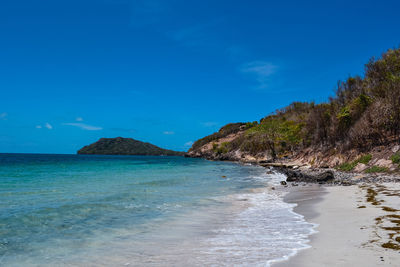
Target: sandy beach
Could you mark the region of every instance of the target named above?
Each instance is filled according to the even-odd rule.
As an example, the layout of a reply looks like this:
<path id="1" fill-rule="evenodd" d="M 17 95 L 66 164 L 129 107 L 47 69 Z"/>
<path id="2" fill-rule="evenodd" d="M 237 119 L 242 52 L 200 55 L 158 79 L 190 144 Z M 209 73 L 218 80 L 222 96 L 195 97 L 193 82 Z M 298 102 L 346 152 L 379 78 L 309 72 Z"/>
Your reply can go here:
<path id="1" fill-rule="evenodd" d="M 304 215 L 307 221 L 318 224 L 316 228 L 317 232 L 310 237 L 310 248 L 302 250 L 289 260 L 273 264 L 272 267 L 296 266 L 399 266 L 400 260 L 400 211 L 395 208 L 400 208 L 400 184 L 391 183 L 389 184 L 365 184 L 349 186 L 335 186 L 331 187 L 309 186 L 294 188 L 286 197 L 286 202 L 299 203 L 294 212 Z"/>

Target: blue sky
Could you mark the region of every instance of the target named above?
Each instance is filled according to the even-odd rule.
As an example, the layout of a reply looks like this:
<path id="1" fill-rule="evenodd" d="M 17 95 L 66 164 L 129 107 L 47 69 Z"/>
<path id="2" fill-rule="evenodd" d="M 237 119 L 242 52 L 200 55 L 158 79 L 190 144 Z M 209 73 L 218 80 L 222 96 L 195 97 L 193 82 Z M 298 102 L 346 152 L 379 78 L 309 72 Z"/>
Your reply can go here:
<path id="1" fill-rule="evenodd" d="M 217 130 L 226 123 L 257 120 L 294 101 L 323 101 L 333 94 L 337 81 L 350 75 L 363 74 L 364 64 L 373 56 L 378 56 L 387 49 L 400 46 L 400 1 L 218 1 L 161 0 L 27 1 L 12 0 L 0 2 L 0 152 L 73 153 L 82 146 L 93 142 L 102 137 L 131 137 L 174 150 L 187 150 L 192 142 Z"/>

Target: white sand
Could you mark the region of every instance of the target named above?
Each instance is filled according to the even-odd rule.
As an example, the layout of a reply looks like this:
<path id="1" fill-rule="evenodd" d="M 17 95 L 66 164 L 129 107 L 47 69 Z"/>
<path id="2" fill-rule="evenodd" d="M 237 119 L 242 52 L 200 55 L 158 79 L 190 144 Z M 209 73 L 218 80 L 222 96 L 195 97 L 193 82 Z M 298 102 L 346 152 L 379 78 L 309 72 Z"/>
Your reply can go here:
<path id="1" fill-rule="evenodd" d="M 363 266 L 400 266 L 400 250 L 386 249 L 381 245 L 389 241 L 389 231 L 381 229 L 383 225 L 388 226 L 394 226 L 387 217 L 383 217 L 383 224 L 377 224 L 375 218 L 386 215 L 400 215 L 400 211 L 393 211 L 389 212 L 382 210 L 382 206 L 387 206 L 400 209 L 400 197 L 395 195 L 391 196 L 386 196 L 382 193 L 387 192 L 390 187 L 390 193 L 399 193 L 395 189 L 400 189 L 399 184 L 386 184 L 386 188 L 381 190 L 376 200 L 386 200 L 378 205 L 374 205 L 366 199 L 367 188 L 360 188 L 359 186 L 339 187 L 326 187 L 325 190 L 329 193 L 323 195 L 320 201 L 315 200 L 311 201 L 300 201 L 299 206 L 295 211 L 305 216 L 307 221 L 319 224 L 316 229 L 318 233 L 311 236 L 311 248 L 300 251 L 297 255 L 284 262 L 273 264 L 273 267 L 292 266 L 290 267 L 303 266 L 311 267 L 316 266 L 350 266 L 354 267 Z M 365 204 L 366 208 L 357 208 Z M 371 243 L 372 239 L 377 241 Z M 372 189 L 378 189 L 373 186 Z M 321 197 L 321 193 L 317 196 Z"/>

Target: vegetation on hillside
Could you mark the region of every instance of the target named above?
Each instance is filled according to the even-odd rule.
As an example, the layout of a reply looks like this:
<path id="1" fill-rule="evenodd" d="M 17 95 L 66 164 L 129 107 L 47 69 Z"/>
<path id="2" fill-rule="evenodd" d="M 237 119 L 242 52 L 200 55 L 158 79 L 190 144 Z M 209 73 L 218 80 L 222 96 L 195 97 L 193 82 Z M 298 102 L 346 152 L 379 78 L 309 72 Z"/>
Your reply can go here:
<path id="1" fill-rule="evenodd" d="M 351 162 L 347 162 L 342 164 L 338 167 L 339 170 L 344 171 L 351 171 L 356 167 L 358 163 L 367 164 L 369 163 L 372 158 L 372 155 L 370 154 L 366 154 L 368 155 L 364 155 L 359 158 L 358 159 Z"/>
<path id="2" fill-rule="evenodd" d="M 400 141 L 400 49 L 389 49 L 378 59 L 372 58 L 365 66 L 365 73 L 364 77 L 357 76 L 349 78 L 345 81 L 339 81 L 335 96 L 330 98 L 327 102 L 318 104 L 310 103 L 295 102 L 285 108 L 278 110 L 273 114 L 261 119 L 259 123 L 239 123 L 225 125 L 220 131 L 195 142 L 191 150 L 195 150 L 203 145 L 240 130 L 245 132 L 231 142 L 224 144 L 223 149 L 214 148 L 216 152 L 222 153 L 240 149 L 251 154 L 255 154 L 267 151 L 274 157 L 284 156 L 293 152 L 309 147 L 325 149 L 337 148 L 340 152 L 355 148 L 362 152 L 367 151 L 376 146 Z"/>
<path id="3" fill-rule="evenodd" d="M 224 126 L 217 132 L 198 140 L 192 145 L 191 150 L 194 150 L 199 148 L 206 144 L 214 141 L 221 138 L 228 136 L 229 134 L 233 134 L 245 129 L 252 127 L 254 125 L 251 123 L 231 123 Z"/>

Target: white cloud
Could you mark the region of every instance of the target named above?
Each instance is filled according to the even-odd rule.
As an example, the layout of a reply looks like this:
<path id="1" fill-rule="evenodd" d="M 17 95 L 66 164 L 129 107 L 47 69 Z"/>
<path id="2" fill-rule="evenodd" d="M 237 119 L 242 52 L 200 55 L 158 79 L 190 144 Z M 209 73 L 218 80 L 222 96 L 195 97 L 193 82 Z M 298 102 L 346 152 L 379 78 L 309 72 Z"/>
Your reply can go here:
<path id="1" fill-rule="evenodd" d="M 190 142 L 187 142 L 183 145 L 186 147 L 190 147 L 195 143 L 192 141 L 188 141 Z"/>
<path id="2" fill-rule="evenodd" d="M 83 121 L 83 118 L 81 117 L 77 117 L 76 120 L 77 121 L 79 122 Z"/>
<path id="3" fill-rule="evenodd" d="M 171 131 L 164 131 L 163 134 L 168 135 L 172 135 L 176 133 L 172 131 Z"/>
<path id="4" fill-rule="evenodd" d="M 46 122 L 44 126 L 42 125 L 36 125 L 35 128 L 38 129 L 47 128 L 48 130 L 52 130 L 53 128 L 53 127 L 50 123 Z"/>
<path id="5" fill-rule="evenodd" d="M 267 84 L 270 77 L 274 74 L 275 74 L 278 67 L 275 65 L 269 62 L 261 61 L 254 61 L 245 64 L 241 66 L 240 71 L 243 73 L 254 75 L 256 79 L 259 84 L 259 88 L 263 88 L 267 87 Z"/>
<path id="6" fill-rule="evenodd" d="M 71 126 L 80 128 L 84 130 L 95 131 L 101 130 L 103 129 L 102 127 L 94 126 L 83 123 L 76 122 L 78 123 L 63 123 L 63 125 Z"/>
<path id="7" fill-rule="evenodd" d="M 0 113 L 0 120 L 6 120 L 8 115 L 8 113 L 4 112 L 2 113 Z"/>

